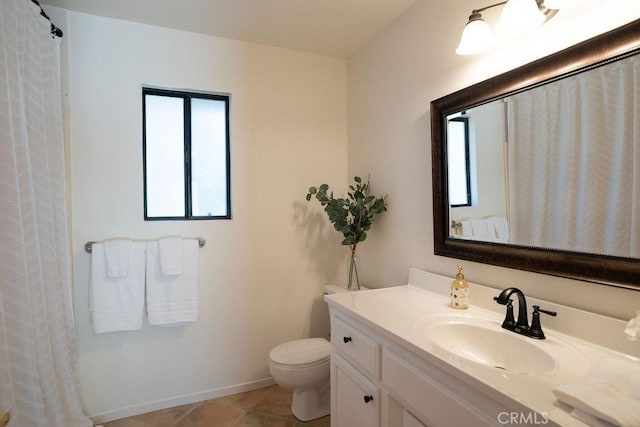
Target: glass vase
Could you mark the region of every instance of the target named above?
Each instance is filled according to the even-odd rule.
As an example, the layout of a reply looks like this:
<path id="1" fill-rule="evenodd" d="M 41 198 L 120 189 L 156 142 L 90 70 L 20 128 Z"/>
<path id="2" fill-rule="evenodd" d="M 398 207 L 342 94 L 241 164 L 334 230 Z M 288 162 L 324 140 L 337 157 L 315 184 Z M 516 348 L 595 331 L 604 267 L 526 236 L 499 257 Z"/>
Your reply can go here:
<path id="1" fill-rule="evenodd" d="M 356 251 L 352 249 L 351 253 L 348 272 L 348 283 L 347 290 L 360 290 L 359 278 L 358 277 L 357 266 Z"/>

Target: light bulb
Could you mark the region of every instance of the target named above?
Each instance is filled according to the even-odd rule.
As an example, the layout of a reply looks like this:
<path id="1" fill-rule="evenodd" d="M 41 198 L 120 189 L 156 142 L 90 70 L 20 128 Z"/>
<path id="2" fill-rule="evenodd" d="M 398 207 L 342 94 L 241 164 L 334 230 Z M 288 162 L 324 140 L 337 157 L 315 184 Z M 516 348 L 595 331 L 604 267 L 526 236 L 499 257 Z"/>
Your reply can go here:
<path id="1" fill-rule="evenodd" d="M 508 0 L 503 9 L 496 31 L 500 35 L 519 35 L 525 33 L 538 26 L 544 23 L 546 19 L 544 15 L 539 9 L 535 0 Z"/>
<path id="2" fill-rule="evenodd" d="M 471 55 L 480 53 L 489 50 L 495 43 L 495 39 L 492 31 L 488 24 L 482 19 L 480 13 L 475 13 L 470 16 L 469 21 L 466 25 L 463 31 L 460 42 L 456 50 L 457 55 Z"/>

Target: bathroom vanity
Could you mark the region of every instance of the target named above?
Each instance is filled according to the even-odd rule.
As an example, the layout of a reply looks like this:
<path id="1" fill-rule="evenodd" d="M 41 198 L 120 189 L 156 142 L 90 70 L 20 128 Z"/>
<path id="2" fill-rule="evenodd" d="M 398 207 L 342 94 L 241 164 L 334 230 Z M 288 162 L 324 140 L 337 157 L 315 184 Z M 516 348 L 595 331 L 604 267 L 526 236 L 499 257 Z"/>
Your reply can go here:
<path id="1" fill-rule="evenodd" d="M 471 306 L 467 311 L 450 308 L 448 292 L 452 278 L 411 268 L 408 286 L 327 295 L 331 319 L 331 425 L 335 427 L 366 426 L 427 426 L 431 427 L 519 425 L 580 426 L 586 425 L 572 416 L 569 409 L 556 401 L 551 389 L 584 377 L 602 358 L 621 358 L 637 360 L 640 344 L 625 342 L 623 334 L 625 322 L 530 298 L 530 302 L 558 312 L 557 318 L 542 318 L 542 324 L 548 339 L 538 340 L 522 336 L 501 328 L 505 309 L 493 301 L 500 289 L 471 284 Z M 596 335 L 583 336 L 585 329 L 597 330 Z"/>

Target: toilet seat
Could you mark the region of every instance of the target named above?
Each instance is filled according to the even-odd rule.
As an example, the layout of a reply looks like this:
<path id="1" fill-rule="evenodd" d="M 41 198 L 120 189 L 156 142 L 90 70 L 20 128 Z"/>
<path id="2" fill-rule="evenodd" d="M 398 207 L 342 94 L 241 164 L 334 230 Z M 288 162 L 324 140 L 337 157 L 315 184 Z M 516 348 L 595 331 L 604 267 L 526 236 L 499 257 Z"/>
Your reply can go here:
<path id="1" fill-rule="evenodd" d="M 314 366 L 328 361 L 331 353 L 331 344 L 323 338 L 309 338 L 290 341 L 273 348 L 269 354 L 270 360 L 274 363 L 281 366 L 286 367 L 298 368 Z"/>

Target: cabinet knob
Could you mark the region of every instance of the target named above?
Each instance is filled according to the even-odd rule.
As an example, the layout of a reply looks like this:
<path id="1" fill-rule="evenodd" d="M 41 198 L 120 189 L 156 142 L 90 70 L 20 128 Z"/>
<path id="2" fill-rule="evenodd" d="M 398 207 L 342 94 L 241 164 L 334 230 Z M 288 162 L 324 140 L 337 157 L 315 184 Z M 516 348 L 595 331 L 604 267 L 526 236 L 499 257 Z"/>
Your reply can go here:
<path id="1" fill-rule="evenodd" d="M 373 401 L 373 396 L 371 395 L 365 395 L 364 398 L 364 402 L 367 403 L 371 403 L 369 402 Z"/>
<path id="2" fill-rule="evenodd" d="M 347 336 L 343 337 L 343 340 L 345 344 L 353 340 L 352 339 L 351 337 L 345 337 Z"/>

